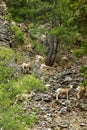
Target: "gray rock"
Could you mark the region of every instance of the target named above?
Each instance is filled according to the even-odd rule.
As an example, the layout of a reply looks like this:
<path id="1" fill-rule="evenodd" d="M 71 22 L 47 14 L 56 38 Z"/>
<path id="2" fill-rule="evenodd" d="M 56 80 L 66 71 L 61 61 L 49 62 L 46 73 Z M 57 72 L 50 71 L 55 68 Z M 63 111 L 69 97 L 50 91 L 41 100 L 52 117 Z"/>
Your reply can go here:
<path id="1" fill-rule="evenodd" d="M 18 65 L 13 62 L 14 63 L 10 62 L 8 66 L 14 69 L 17 73 L 21 73 L 21 70 L 18 66 Z"/>
<path id="2" fill-rule="evenodd" d="M 5 24 L 5 20 L 3 18 L 4 10 L 4 8 L 0 6 L 0 46 L 7 46 L 5 47 L 9 46 L 9 41 L 10 43 L 12 36 L 11 38 L 12 34 L 11 32 L 8 28 L 9 25 L 8 20 L 7 22 L 8 24 Z M 2 11 L 3 13 L 1 13 Z"/>
<path id="3" fill-rule="evenodd" d="M 61 110 L 57 113 L 62 114 L 63 114 L 67 112 L 67 107 L 65 107 L 61 108 Z"/>
<path id="4" fill-rule="evenodd" d="M 66 76 L 64 81 L 67 82 L 65 81 L 70 82 L 73 80 L 70 76 Z"/>
<path id="5" fill-rule="evenodd" d="M 81 110 L 86 111 L 87 111 L 87 104 L 83 103 L 79 103 L 78 106 Z"/>

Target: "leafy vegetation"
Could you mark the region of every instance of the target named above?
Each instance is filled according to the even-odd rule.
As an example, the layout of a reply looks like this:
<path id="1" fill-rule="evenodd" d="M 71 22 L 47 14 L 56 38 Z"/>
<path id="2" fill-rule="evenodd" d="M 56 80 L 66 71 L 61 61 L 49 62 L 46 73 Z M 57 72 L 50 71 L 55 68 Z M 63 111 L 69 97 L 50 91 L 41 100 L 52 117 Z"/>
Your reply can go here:
<path id="1" fill-rule="evenodd" d="M 34 88 L 38 90 L 44 91 L 43 90 L 45 89 L 42 80 L 41 82 L 38 80 L 33 76 L 27 76 L 29 77 L 22 78 L 17 81 L 19 82 L 14 81 L 10 81 L 6 84 L 0 84 L 0 114 L 1 112 L 0 117 L 0 128 L 2 128 L 8 130 L 8 129 L 10 130 L 14 129 L 14 130 L 18 129 L 18 130 L 22 129 L 20 130 L 26 130 L 27 127 L 32 127 L 32 126 L 37 120 L 37 112 L 35 111 L 24 113 L 23 105 L 22 103 L 20 104 L 15 104 L 16 98 L 16 96 L 20 94 L 20 97 L 24 92 L 29 93 L 30 90 Z M 29 82 L 28 80 L 29 78 Z"/>
<path id="2" fill-rule="evenodd" d="M 82 0 L 76 0 L 72 1 L 68 0 L 55 0 L 51 1 L 45 0 L 46 1 L 40 0 L 20 0 L 16 1 L 12 0 L 6 0 L 6 2 L 8 6 L 8 10 L 12 15 L 12 16 L 15 20 L 19 22 L 22 21 L 30 21 L 34 23 L 36 26 L 37 22 L 38 24 L 42 23 L 42 24 L 46 23 L 50 23 L 51 25 L 51 27 L 48 33 L 51 35 L 49 48 L 47 58 L 47 65 L 52 65 L 56 57 L 57 49 L 60 43 L 65 44 L 66 42 L 68 46 L 69 45 L 75 43 L 78 45 L 79 40 L 82 45 L 75 53 L 78 57 L 81 57 L 83 55 L 87 55 L 87 42 L 86 38 L 87 28 L 86 23 L 87 25 L 87 18 L 86 20 L 87 14 L 87 2 L 86 0 L 80 1 Z M 35 43 L 36 49 L 39 54 L 42 54 L 42 46 L 38 45 L 40 44 Z M 16 34 L 20 41 L 22 39 L 21 36 L 23 36 L 19 33 Z M 57 44 L 56 45 L 56 50 L 54 47 L 54 43 L 56 37 Z M 82 37 L 80 40 L 80 36 Z M 36 32 L 35 28 L 34 31 Z"/>
<path id="3" fill-rule="evenodd" d="M 44 86 L 44 82 L 43 80 L 39 80 L 34 76 L 33 75 L 21 76 L 20 73 L 18 77 L 18 74 L 14 68 L 14 66 L 12 67 L 9 65 L 15 63 L 15 58 L 21 59 L 20 58 L 20 53 L 16 54 L 14 50 L 8 48 L 2 47 L 0 47 L 0 128 L 7 130 L 9 129 L 10 130 L 27 130 L 25 129 L 33 126 L 33 125 L 37 120 L 37 111 L 35 109 L 30 112 L 28 110 L 27 114 L 25 111 L 24 113 L 23 103 L 21 102 L 20 104 L 16 103 L 15 103 L 17 99 L 17 95 L 20 95 L 21 98 L 22 94 L 29 94 L 30 92 L 30 90 L 34 89 L 40 91 L 44 91 L 47 89 Z M 20 75 L 20 79 L 19 77 Z"/>
<path id="4" fill-rule="evenodd" d="M 11 29 L 14 35 L 14 37 L 18 45 L 19 43 L 21 46 L 24 42 L 24 34 L 21 30 L 20 28 L 15 25 L 10 27 L 12 28 Z"/>
<path id="5" fill-rule="evenodd" d="M 12 103 L 11 99 L 9 98 L 8 97 L 7 93 L 2 92 L 2 94 L 0 90 L 0 93 L 3 95 L 0 95 L 0 99 L 2 99 L 0 103 L 0 107 L 1 105 L 0 110 L 0 128 L 2 128 L 8 130 L 8 129 L 10 130 L 14 129 L 14 130 L 18 129 L 18 130 L 22 129 L 20 130 L 26 130 L 27 127 L 32 127 L 32 126 L 37 120 L 36 113 L 35 111 L 31 112 L 24 113 L 23 106 L 23 104 L 15 104 L 11 105 Z"/>
<path id="6" fill-rule="evenodd" d="M 81 66 L 81 67 L 80 71 L 84 74 L 85 80 L 83 83 L 85 87 L 86 86 L 87 88 L 87 66 Z"/>
<path id="7" fill-rule="evenodd" d="M 87 41 L 84 41 L 81 47 L 79 48 L 81 49 L 78 49 L 74 52 L 77 57 L 80 58 L 83 56 L 87 56 Z M 85 85 L 83 86 L 87 86 L 87 66 L 81 66 L 81 72 L 84 74 L 85 80 L 83 84 Z"/>
<path id="8" fill-rule="evenodd" d="M 86 55 L 87 55 L 87 41 L 83 41 L 82 44 L 82 46 L 74 52 L 76 56 L 80 58 L 81 56 Z"/>
<path id="9" fill-rule="evenodd" d="M 38 80 L 34 77 L 36 76 L 31 75 L 27 75 L 29 76 L 22 77 L 17 80 L 19 81 L 15 83 L 14 86 L 15 87 L 19 90 L 20 90 L 20 93 L 26 92 L 24 93 L 30 93 L 28 92 L 32 89 L 37 89 L 39 91 L 45 91 L 46 89 L 44 86 L 44 80 Z"/>
<path id="10" fill-rule="evenodd" d="M 41 24 L 48 23 L 51 25 L 51 26 L 49 30 L 48 35 L 50 35 L 49 39 L 47 40 L 52 42 L 48 43 L 49 47 L 49 51 L 48 49 L 46 64 L 49 65 L 53 65 L 54 62 L 56 57 L 57 49 L 59 47 L 59 43 L 65 44 L 66 43 L 70 44 L 71 43 L 73 44 L 75 40 L 75 38 L 78 32 L 77 27 L 74 23 L 74 16 L 72 10 L 70 8 L 70 1 L 68 0 L 58 0 L 60 1 L 55 0 L 51 1 L 45 0 L 46 1 L 40 0 L 29 0 L 31 1 L 24 0 L 26 1 L 21 0 L 17 1 L 9 0 L 8 2 L 7 0 L 8 9 L 12 14 L 12 15 L 15 20 L 20 19 L 24 20 L 25 21 L 30 21 L 36 24 L 39 23 L 37 24 L 43 23 Z M 55 43 L 55 38 L 56 40 L 56 46 L 54 45 Z M 35 28 L 34 30 L 36 31 Z M 54 46 L 56 47 L 53 47 Z"/>
<path id="11" fill-rule="evenodd" d="M 28 127 L 32 127 L 32 126 L 37 120 L 37 115 L 36 117 L 37 112 L 35 111 L 24 113 L 23 105 L 22 103 L 20 104 L 15 104 L 17 94 L 18 96 L 19 94 L 21 98 L 21 95 L 25 93 L 29 93 L 30 91 L 31 90 L 35 88 L 36 89 L 40 91 L 44 91 L 45 90 L 44 86 L 44 82 L 42 81 L 37 80 L 35 77 L 30 75 L 31 76 L 21 77 L 17 82 L 14 80 L 10 81 L 6 84 L 4 83 L 5 84 L 0 84 L 0 113 L 1 113 L 0 116 L 0 127 L 7 130 L 10 129 L 8 130 L 15 129 L 13 130 L 19 129 L 23 130 L 27 128 Z"/>
<path id="12" fill-rule="evenodd" d="M 47 20 L 45 19 L 49 16 L 49 12 L 51 11 L 50 7 L 51 9 L 49 2 L 44 2 L 41 0 L 29 0 L 31 1 L 27 0 L 20 0 L 16 1 L 12 0 L 8 0 L 6 1 L 8 6 L 9 6 L 8 11 L 10 11 L 12 14 L 12 16 L 16 21 L 21 22 L 24 20 L 35 21 L 39 18 L 39 20 Z M 44 14 L 44 15 L 41 14 L 45 13 Z M 37 15 L 38 17 L 38 18 L 36 17 Z"/>
<path id="13" fill-rule="evenodd" d="M 16 73 L 14 68 L 10 67 L 9 64 L 10 64 L 12 63 L 10 62 L 15 60 L 15 56 L 18 56 L 14 54 L 16 53 L 12 50 L 8 48 L 2 47 L 0 47 L 0 83 L 8 82 L 8 80 L 11 80 L 16 77 L 14 76 L 17 76 L 17 73 Z"/>
<path id="14" fill-rule="evenodd" d="M 87 21 L 86 16 L 87 18 L 87 1 L 86 0 L 80 1 L 82 0 L 75 0 L 71 2 L 71 7 L 74 14 L 74 19 L 76 26 L 77 24 L 78 30 L 79 32 L 82 37 L 82 41 L 80 38 L 81 46 L 78 50 L 76 50 L 75 53 L 77 57 L 87 56 L 87 38 L 86 40 L 87 26 L 86 25 Z M 86 66 L 82 66 L 81 69 L 81 71 L 84 75 L 86 79 L 84 83 L 86 87 L 87 85 L 87 67 Z"/>
<path id="15" fill-rule="evenodd" d="M 35 51 L 36 51 L 38 55 L 43 55 L 44 56 L 46 52 L 46 47 L 37 41 L 33 41 L 33 43 L 35 47 Z"/>
<path id="16" fill-rule="evenodd" d="M 74 14 L 74 20 L 78 28 L 79 32 L 85 36 L 85 35 L 87 32 L 87 26 L 86 25 L 87 21 L 86 16 L 87 18 L 87 1 L 86 0 L 80 1 L 82 0 L 73 0 L 75 1 L 71 1 L 71 5 L 70 5 L 72 10 Z"/>

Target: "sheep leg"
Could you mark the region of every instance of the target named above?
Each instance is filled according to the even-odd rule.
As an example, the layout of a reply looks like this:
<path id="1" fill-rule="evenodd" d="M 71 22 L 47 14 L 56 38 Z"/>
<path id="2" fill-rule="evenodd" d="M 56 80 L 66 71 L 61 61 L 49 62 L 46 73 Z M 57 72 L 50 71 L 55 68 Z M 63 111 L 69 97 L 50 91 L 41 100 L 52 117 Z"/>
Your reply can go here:
<path id="1" fill-rule="evenodd" d="M 58 99 L 59 93 L 56 93 L 56 101 L 58 101 Z"/>
<path id="2" fill-rule="evenodd" d="M 78 92 L 77 94 L 77 98 L 80 99 L 80 93 Z"/>
<path id="3" fill-rule="evenodd" d="M 68 92 L 67 93 L 67 103 L 69 101 Z"/>

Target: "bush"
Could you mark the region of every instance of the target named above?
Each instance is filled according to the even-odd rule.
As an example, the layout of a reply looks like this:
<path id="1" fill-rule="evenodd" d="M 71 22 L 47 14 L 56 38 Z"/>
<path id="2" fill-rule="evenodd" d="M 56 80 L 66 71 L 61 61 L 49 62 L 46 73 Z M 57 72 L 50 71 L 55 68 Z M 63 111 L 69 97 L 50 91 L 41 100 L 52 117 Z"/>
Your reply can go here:
<path id="1" fill-rule="evenodd" d="M 38 55 L 43 55 L 44 56 L 46 52 L 46 47 L 40 43 L 36 41 L 33 41 L 33 43 L 35 47 L 35 51 L 36 51 Z"/>
<path id="2" fill-rule="evenodd" d="M 14 69 L 10 68 L 8 65 L 11 60 L 15 58 L 15 54 L 13 50 L 3 47 L 0 47 L 0 82 L 2 83 L 6 82 L 11 79 L 12 79 L 12 77 L 14 74 Z"/>
<path id="3" fill-rule="evenodd" d="M 1 108 L 0 110 L 0 114 L 1 112 L 0 117 L 0 128 L 2 128 L 6 130 L 26 130 L 26 128 L 32 127 L 35 122 L 37 121 L 36 114 L 36 113 L 27 112 L 27 114 L 25 113 L 24 112 L 22 105 L 20 105 L 16 104 L 18 105 L 13 106 L 15 105 L 11 106 L 9 104 L 9 108 L 4 111 L 1 111 Z"/>
<path id="4" fill-rule="evenodd" d="M 11 27 L 11 29 L 13 33 L 18 44 L 22 45 L 24 42 L 24 34 L 21 30 L 20 28 L 15 25 Z"/>
<path id="5" fill-rule="evenodd" d="M 87 66 L 81 66 L 80 70 L 84 75 L 85 80 L 83 84 L 85 85 L 83 86 L 87 86 Z"/>
<path id="6" fill-rule="evenodd" d="M 2 47 L 0 47 L 0 83 L 5 83 L 9 81 L 10 80 L 14 79 L 18 77 L 18 74 L 15 69 L 13 65 L 13 67 L 10 66 L 10 64 L 14 64 L 15 60 L 16 59 L 20 59 L 20 56 L 22 59 L 22 56 L 19 55 L 22 55 L 18 53 L 14 53 L 16 52 L 12 50 L 13 49 Z"/>
<path id="7" fill-rule="evenodd" d="M 87 41 L 82 41 L 82 46 L 78 49 L 75 51 L 74 52 L 75 55 L 79 58 L 83 56 L 83 55 L 87 55 Z"/>
<path id="8" fill-rule="evenodd" d="M 16 82 L 14 86 L 18 88 L 21 92 L 22 93 L 27 92 L 28 94 L 31 89 L 35 89 L 39 91 L 43 91 L 42 92 L 46 90 L 46 87 L 44 85 L 44 80 L 38 80 L 35 76 L 31 75 L 27 75 L 27 76 L 20 78 L 17 83 Z"/>
<path id="9" fill-rule="evenodd" d="M 14 57 L 15 56 L 15 52 L 12 50 L 8 48 L 4 47 L 0 47 L 0 61 L 4 60 L 2 61 L 8 61 Z"/>
<path id="10" fill-rule="evenodd" d="M 78 48 L 74 53 L 78 58 L 82 57 L 83 56 L 87 56 L 87 41 L 84 40 L 82 45 L 79 50 Z M 83 84 L 85 85 L 83 86 L 87 86 L 87 66 L 82 66 L 81 68 L 81 72 L 84 74 L 85 80 Z"/>
<path id="11" fill-rule="evenodd" d="M 24 104 L 22 102 L 17 104 L 17 103 L 15 104 L 17 94 L 18 95 L 22 96 L 20 95 L 24 93 L 30 93 L 28 92 L 32 89 L 35 89 L 41 91 L 43 91 L 47 89 L 44 86 L 44 81 L 36 79 L 33 75 L 27 75 L 29 76 L 22 77 L 19 79 L 17 80 L 19 81 L 12 80 L 5 84 L 0 84 L 0 128 L 7 130 L 25 130 L 30 127 L 32 127 L 35 122 L 37 122 L 37 112 L 33 107 L 31 112 L 29 111 L 25 112 L 24 109 Z"/>

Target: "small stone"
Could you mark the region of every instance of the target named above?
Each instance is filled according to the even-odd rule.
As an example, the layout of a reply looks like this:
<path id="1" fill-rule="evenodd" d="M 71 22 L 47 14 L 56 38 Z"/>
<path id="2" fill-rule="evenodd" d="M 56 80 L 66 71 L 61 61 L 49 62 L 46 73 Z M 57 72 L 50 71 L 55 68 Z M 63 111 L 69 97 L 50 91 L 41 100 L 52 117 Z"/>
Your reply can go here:
<path id="1" fill-rule="evenodd" d="M 46 84 L 45 87 L 50 87 L 51 85 L 50 84 Z"/>
<path id="2" fill-rule="evenodd" d="M 53 130 L 51 128 L 47 128 L 47 130 Z"/>
<path id="3" fill-rule="evenodd" d="M 60 116 L 57 117 L 53 120 L 57 123 L 60 123 L 62 120 Z"/>
<path id="4" fill-rule="evenodd" d="M 78 105 L 78 106 L 81 110 L 86 111 L 87 111 L 87 104 L 81 103 L 79 104 Z"/>
<path id="5" fill-rule="evenodd" d="M 59 122 L 61 123 L 57 125 L 62 128 L 67 128 L 69 125 L 69 123 L 65 122 Z"/>
<path id="6" fill-rule="evenodd" d="M 70 76 L 66 76 L 65 80 L 63 80 L 69 82 L 73 80 L 72 79 Z"/>
<path id="7" fill-rule="evenodd" d="M 63 107 L 59 112 L 59 114 L 63 114 L 67 112 L 67 107 Z"/>

